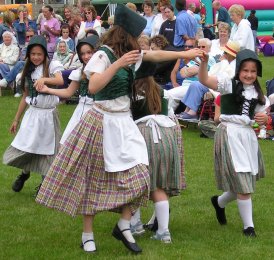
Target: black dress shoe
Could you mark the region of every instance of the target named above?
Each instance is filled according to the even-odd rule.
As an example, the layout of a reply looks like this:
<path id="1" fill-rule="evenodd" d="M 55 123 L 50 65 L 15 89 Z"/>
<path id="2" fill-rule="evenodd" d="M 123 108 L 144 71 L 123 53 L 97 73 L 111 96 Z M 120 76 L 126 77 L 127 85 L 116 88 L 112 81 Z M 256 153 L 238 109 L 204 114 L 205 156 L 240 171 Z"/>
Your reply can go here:
<path id="1" fill-rule="evenodd" d="M 158 221 L 156 217 L 155 218 L 153 224 L 144 224 L 143 226 L 144 228 L 153 232 L 156 232 L 158 229 Z"/>
<path id="2" fill-rule="evenodd" d="M 256 233 L 255 232 L 254 227 L 249 227 L 245 229 L 243 229 L 243 234 L 248 237 L 256 237 Z"/>
<path id="3" fill-rule="evenodd" d="M 123 234 L 123 232 L 129 230 L 130 232 L 130 229 L 126 229 L 121 231 L 118 226 L 117 223 L 115 227 L 113 230 L 112 234 L 117 240 L 121 240 L 125 246 L 127 248 L 131 251 L 137 254 L 142 252 L 142 249 L 136 244 L 138 243 L 132 243 L 127 240 Z"/>
<path id="4" fill-rule="evenodd" d="M 218 203 L 218 196 L 213 196 L 212 198 L 211 196 L 211 201 L 213 206 L 214 206 L 216 212 L 216 216 L 219 223 L 219 224 L 223 225 L 227 224 L 227 222 L 225 212 L 225 208 L 221 208 Z"/>
<path id="5" fill-rule="evenodd" d="M 12 186 L 12 190 L 16 192 L 20 192 L 22 189 L 26 180 L 30 177 L 30 173 L 25 174 L 25 173 L 22 172 L 17 178 L 13 184 Z"/>

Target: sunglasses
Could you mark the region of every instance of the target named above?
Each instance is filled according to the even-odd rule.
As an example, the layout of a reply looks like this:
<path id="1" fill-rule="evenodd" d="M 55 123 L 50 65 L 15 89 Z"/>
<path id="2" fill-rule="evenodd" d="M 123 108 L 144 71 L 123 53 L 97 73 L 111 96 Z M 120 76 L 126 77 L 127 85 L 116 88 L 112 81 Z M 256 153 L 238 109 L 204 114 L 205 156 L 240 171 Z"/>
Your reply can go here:
<path id="1" fill-rule="evenodd" d="M 207 47 L 205 46 L 198 46 L 198 48 L 203 48 L 203 49 Z"/>
<path id="2" fill-rule="evenodd" d="M 90 14 L 92 12 L 85 12 L 85 14 Z"/>

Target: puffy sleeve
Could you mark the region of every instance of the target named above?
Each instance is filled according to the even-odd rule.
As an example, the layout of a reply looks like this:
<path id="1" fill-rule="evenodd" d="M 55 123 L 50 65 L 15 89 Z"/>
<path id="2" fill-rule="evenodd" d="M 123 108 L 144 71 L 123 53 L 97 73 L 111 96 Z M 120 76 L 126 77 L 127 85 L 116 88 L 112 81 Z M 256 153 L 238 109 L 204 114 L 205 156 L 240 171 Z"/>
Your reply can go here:
<path id="1" fill-rule="evenodd" d="M 221 93 L 222 94 L 228 94 L 232 93 L 232 80 L 226 76 L 221 75 L 217 75 L 218 87 L 217 91 Z"/>
<path id="2" fill-rule="evenodd" d="M 70 80 L 80 82 L 81 78 L 81 72 L 82 68 L 80 68 L 75 70 L 74 70 L 70 73 L 69 78 Z"/>
<path id="3" fill-rule="evenodd" d="M 260 105 L 258 104 L 255 109 L 255 113 L 262 112 L 266 112 L 267 109 L 270 105 L 270 99 L 269 101 L 268 97 L 265 96 L 265 101 L 266 99 L 265 105 Z"/>
<path id="4" fill-rule="evenodd" d="M 52 75 L 57 74 L 55 73 L 60 72 L 64 70 L 64 68 L 62 64 L 61 65 L 60 61 L 56 60 L 52 60 L 49 66 L 49 73 Z"/>
<path id="5" fill-rule="evenodd" d="M 111 64 L 111 63 L 107 55 L 104 51 L 100 51 L 100 50 L 93 55 L 85 67 L 84 72 L 89 80 L 91 74 L 94 73 L 100 73 L 100 74 L 108 68 Z"/>

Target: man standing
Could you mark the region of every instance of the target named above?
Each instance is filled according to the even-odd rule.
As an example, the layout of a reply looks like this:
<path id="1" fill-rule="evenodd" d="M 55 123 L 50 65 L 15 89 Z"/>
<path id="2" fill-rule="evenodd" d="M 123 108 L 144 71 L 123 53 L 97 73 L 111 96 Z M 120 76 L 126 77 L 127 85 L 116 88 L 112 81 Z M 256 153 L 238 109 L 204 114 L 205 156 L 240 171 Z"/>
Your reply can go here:
<path id="1" fill-rule="evenodd" d="M 257 36 L 258 22 L 258 18 L 255 16 L 256 12 L 255 10 L 251 10 L 250 14 L 247 19 L 248 19 L 249 23 L 250 22 L 253 35 L 254 39 L 254 44 L 256 50 L 257 43 L 256 45 L 257 41 Z"/>
<path id="2" fill-rule="evenodd" d="M 176 0 L 175 6 L 178 11 L 178 14 L 176 20 L 175 26 L 174 45 L 175 46 L 180 48 L 184 46 L 186 40 L 191 39 L 195 39 L 195 37 L 197 30 L 196 22 L 195 18 L 187 13 L 186 8 L 186 0 Z"/>

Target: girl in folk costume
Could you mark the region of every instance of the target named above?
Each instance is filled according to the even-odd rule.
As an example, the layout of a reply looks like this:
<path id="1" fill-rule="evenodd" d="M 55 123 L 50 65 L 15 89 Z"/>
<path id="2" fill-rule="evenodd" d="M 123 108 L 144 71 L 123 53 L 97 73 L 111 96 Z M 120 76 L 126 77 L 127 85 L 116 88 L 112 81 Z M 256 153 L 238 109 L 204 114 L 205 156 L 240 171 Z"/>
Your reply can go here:
<path id="1" fill-rule="evenodd" d="M 53 62 L 49 64 L 46 42 L 44 36 L 33 36 L 27 48 L 26 59 L 26 63 L 23 70 L 21 79 L 23 95 L 13 122 L 10 129 L 11 133 L 15 134 L 21 117 L 28 105 L 28 108 L 24 115 L 19 129 L 13 141 L 4 154 L 3 163 L 12 166 L 22 169 L 22 172 L 14 183 L 12 188 L 15 192 L 19 192 L 23 187 L 25 182 L 29 177 L 31 171 L 40 173 L 43 178 L 46 174 L 57 152 L 60 139 L 60 127 L 56 107 L 59 102 L 58 96 L 37 93 L 35 86 L 41 86 L 45 84 L 54 86 L 64 84 L 62 76 L 60 71 L 64 68 L 59 62 Z"/>
<path id="2" fill-rule="evenodd" d="M 88 81 L 86 76 L 83 72 L 86 65 L 91 58 L 95 51 L 95 48 L 99 40 L 98 36 L 93 35 L 89 37 L 82 39 L 78 44 L 76 48 L 79 58 L 83 65 L 82 68 L 77 69 L 72 71 L 69 77 L 71 81 L 70 85 L 65 89 L 54 89 L 50 88 L 44 85 L 39 89 L 39 88 L 36 89 L 40 92 L 58 96 L 61 98 L 70 98 L 79 88 L 80 96 L 79 102 L 65 130 L 61 139 L 60 143 L 63 144 L 71 132 L 75 127 L 86 112 L 90 109 L 93 102 L 93 96 L 89 93 L 88 88 Z"/>
<path id="3" fill-rule="evenodd" d="M 130 221 L 131 217 L 139 207 L 146 204 L 149 194 L 149 175 L 146 165 L 148 165 L 148 156 L 145 141 L 138 128 L 132 119 L 130 111 L 130 104 L 131 88 L 135 74 L 135 63 L 141 59 L 159 61 L 188 56 L 192 57 L 203 53 L 197 49 L 187 53 L 155 51 L 148 51 L 144 53 L 140 53 L 137 39 L 145 27 L 146 21 L 139 15 L 123 5 L 119 5 L 116 9 L 114 26 L 104 35 L 102 40 L 103 46 L 95 53 L 86 66 L 84 71 L 89 81 L 89 90 L 94 96 L 94 103 L 92 107 L 80 121 L 62 146 L 45 179 L 36 200 L 40 203 L 52 208 L 61 210 L 73 216 L 77 214 L 83 215 L 84 224 L 83 228 L 82 241 L 84 251 L 91 252 L 96 250 L 93 231 L 93 222 L 96 214 L 103 211 L 112 211 L 121 212 L 121 217 L 111 234 L 118 240 L 121 240 L 128 249 L 135 253 L 141 252 L 130 231 Z"/>
<path id="4" fill-rule="evenodd" d="M 136 79 L 134 83 L 134 95 L 132 105 L 132 112 L 134 120 L 145 139 L 147 146 L 149 158 L 150 187 L 151 197 L 154 203 L 155 209 L 155 216 L 158 222 L 158 229 L 155 235 L 150 238 L 159 240 L 165 243 L 171 243 L 171 237 L 168 226 L 169 224 L 169 197 L 179 195 L 181 189 L 185 188 L 183 159 L 182 138 L 181 130 L 177 120 L 174 115 L 168 111 L 168 99 L 165 92 L 154 80 L 153 76 L 157 67 L 149 62 L 143 62 L 136 74 Z M 131 219 L 132 229 L 140 223 L 140 215 L 138 210 Z"/>
<path id="5" fill-rule="evenodd" d="M 246 49 L 237 53 L 235 77 L 231 79 L 224 74 L 208 77 L 207 66 L 208 56 L 204 55 L 204 59 L 201 63 L 199 71 L 199 78 L 201 83 L 210 88 L 221 92 L 221 108 L 220 123 L 215 134 L 215 174 L 218 188 L 225 192 L 220 196 L 213 196 L 211 200 L 216 212 L 216 216 L 219 223 L 223 225 L 227 223 L 225 212 L 225 206 L 230 202 L 237 199 L 238 209 L 243 222 L 243 234 L 252 237 L 256 236 L 252 215 L 252 206 L 251 195 L 255 189 L 255 180 L 265 175 L 264 165 L 261 152 L 258 143 L 257 138 L 252 126 L 256 121 L 260 125 L 264 124 L 267 119 L 265 112 L 268 101 L 264 96 L 256 76 L 262 76 L 262 65 L 254 51 Z"/>

